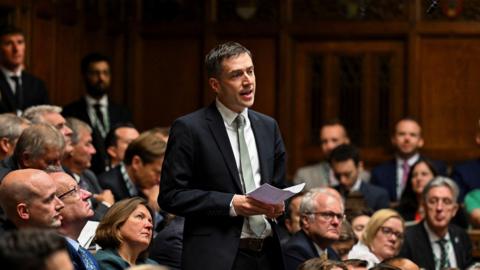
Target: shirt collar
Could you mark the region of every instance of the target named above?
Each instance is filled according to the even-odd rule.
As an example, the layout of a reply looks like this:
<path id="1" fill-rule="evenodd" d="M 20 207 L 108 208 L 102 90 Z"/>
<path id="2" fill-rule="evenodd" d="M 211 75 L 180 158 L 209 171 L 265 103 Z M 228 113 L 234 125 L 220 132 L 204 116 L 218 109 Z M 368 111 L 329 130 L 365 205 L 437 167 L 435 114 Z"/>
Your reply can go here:
<path id="1" fill-rule="evenodd" d="M 408 165 L 411 166 L 420 159 L 420 155 L 421 154 L 417 153 L 411 157 L 407 160 Z M 404 160 L 397 156 L 396 161 L 397 159 L 397 166 L 403 166 Z"/>
<path id="2" fill-rule="evenodd" d="M 105 93 L 100 99 L 96 99 L 87 94 L 85 97 L 86 102 L 89 107 L 93 107 L 93 105 L 98 104 L 99 104 L 103 107 L 107 107 L 108 105 L 108 97 Z"/>
<path id="3" fill-rule="evenodd" d="M 78 251 L 80 244 L 76 241 L 72 239 L 69 237 L 65 236 L 66 239 L 70 245 L 72 245 L 73 248 L 77 251 Z"/>
<path id="4" fill-rule="evenodd" d="M 426 220 L 423 223 L 423 225 L 426 231 L 431 243 L 436 243 L 438 240 L 443 239 L 436 235 L 433 231 L 429 226 Z M 447 234 L 442 238 L 444 239 L 448 241 L 450 241 L 450 235 L 448 231 L 447 230 Z"/>
<path id="5" fill-rule="evenodd" d="M 238 115 L 238 113 L 235 112 L 226 107 L 225 105 L 221 103 L 219 99 L 217 97 L 216 102 L 216 106 L 221 115 L 223 120 L 230 126 L 232 126 L 234 121 Z M 247 122 L 248 120 L 248 108 L 245 108 L 240 114 L 242 114 L 245 118 Z"/>
<path id="6" fill-rule="evenodd" d="M 10 78 L 13 76 L 21 77 L 22 70 L 21 68 L 16 71 L 13 71 L 9 70 L 2 66 L 0 66 L 1 71 L 2 71 L 5 76 L 5 77 Z"/>
<path id="7" fill-rule="evenodd" d="M 350 192 L 355 191 L 359 191 L 360 189 L 360 187 L 362 182 L 360 178 L 361 177 L 358 177 L 355 183 L 352 187 L 350 191 Z"/>

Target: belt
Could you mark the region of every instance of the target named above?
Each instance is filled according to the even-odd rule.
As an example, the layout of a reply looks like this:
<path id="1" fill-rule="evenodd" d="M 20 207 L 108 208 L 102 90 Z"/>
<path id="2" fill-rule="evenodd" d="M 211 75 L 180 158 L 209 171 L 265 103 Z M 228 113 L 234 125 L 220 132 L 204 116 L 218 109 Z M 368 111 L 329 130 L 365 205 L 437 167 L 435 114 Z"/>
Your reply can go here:
<path id="1" fill-rule="evenodd" d="M 239 249 L 247 250 L 257 252 L 261 252 L 265 244 L 265 242 L 269 239 L 267 238 L 262 239 L 258 238 L 241 238 L 239 244 Z"/>

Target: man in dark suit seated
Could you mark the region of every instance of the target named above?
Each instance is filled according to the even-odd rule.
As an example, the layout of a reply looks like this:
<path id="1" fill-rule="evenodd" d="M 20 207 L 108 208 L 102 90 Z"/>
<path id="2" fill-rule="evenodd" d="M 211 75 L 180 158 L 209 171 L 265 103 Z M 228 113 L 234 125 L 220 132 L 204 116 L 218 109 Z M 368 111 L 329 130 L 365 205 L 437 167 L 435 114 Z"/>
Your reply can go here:
<path id="1" fill-rule="evenodd" d="M 47 228 L 54 229 L 61 226 L 61 219 L 60 212 L 64 205 L 62 201 L 55 195 L 57 189 L 53 180 L 48 174 L 40 170 L 34 169 L 21 169 L 9 173 L 5 177 L 0 185 L 0 205 L 5 213 L 6 219 L 2 222 L 0 230 L 6 231 L 27 228 Z"/>
<path id="2" fill-rule="evenodd" d="M 57 190 L 56 195 L 64 204 L 64 208 L 59 211 L 62 217 L 61 226 L 56 230 L 66 238 L 68 252 L 76 270 L 91 270 L 100 269 L 97 262 L 94 257 L 90 254 L 88 250 L 81 246 L 78 241 L 78 238 L 88 220 L 93 217 L 94 213 L 88 200 L 92 195 L 89 191 L 84 189 L 68 174 L 64 172 L 54 172 L 49 174 L 55 184 Z"/>
<path id="3" fill-rule="evenodd" d="M 34 124 L 23 131 L 17 142 L 16 147 L 12 156 L 5 159 L 0 162 L 0 183 L 5 175 L 11 171 L 20 169 L 31 168 L 42 170 L 49 168 L 61 169 L 61 161 L 64 153 L 65 145 L 63 136 L 53 126 L 46 124 Z"/>
<path id="4" fill-rule="evenodd" d="M 303 196 L 300 208 L 301 219 L 300 220 L 301 230 L 294 234 L 284 246 L 284 253 L 286 270 L 296 270 L 299 265 L 305 261 L 312 258 L 319 257 L 327 258 L 333 260 L 341 260 L 330 246 L 334 242 L 339 239 L 340 235 L 341 225 L 344 219 L 344 208 L 341 199 L 336 192 L 325 188 L 318 189 L 314 189 L 308 192 Z"/>
<path id="5" fill-rule="evenodd" d="M 397 202 L 406 186 L 406 184 L 410 168 L 421 156 L 419 151 L 424 143 L 421 132 L 421 126 L 414 118 L 403 118 L 396 123 L 391 139 L 392 144 L 395 149 L 395 158 L 379 165 L 372 169 L 370 182 L 375 185 L 382 187 L 387 190 L 391 202 Z M 438 161 L 432 161 L 440 175 L 446 175 L 447 172 L 447 168 L 444 162 Z"/>
<path id="6" fill-rule="evenodd" d="M 459 202 L 462 203 L 467 193 L 475 189 L 480 189 L 480 158 L 476 158 L 454 166 L 452 172 L 451 177 L 457 184 L 460 190 L 459 198 Z M 480 119 L 479 121 L 475 141 L 478 146 L 480 146 Z M 480 212 L 475 215 L 475 217 L 477 227 L 480 223 Z"/>
<path id="7" fill-rule="evenodd" d="M 267 220 L 280 216 L 284 210 L 284 203 L 269 204 L 258 201 L 244 194 L 265 183 L 280 187 L 284 187 L 285 167 L 285 149 L 277 123 L 274 119 L 250 109 L 254 102 L 256 87 L 254 67 L 250 50 L 235 42 L 227 42 L 217 46 L 208 53 L 205 59 L 205 63 L 210 88 L 216 93 L 216 101 L 209 106 L 177 119 L 171 127 L 162 175 L 159 203 L 164 210 L 185 217 L 182 263 L 182 270 L 201 269 L 205 270 L 228 269 L 284 269 L 279 242 L 275 229 L 277 225 Z"/>
<path id="8" fill-rule="evenodd" d="M 360 165 L 360 156 L 357 148 L 352 145 L 343 144 L 334 148 L 330 155 L 329 161 L 335 177 L 338 180 L 339 184 L 333 188 L 337 189 L 344 199 L 348 201 L 349 195 L 354 192 L 361 194 L 366 205 L 370 209 L 374 211 L 389 207 L 389 199 L 387 191 L 380 187 L 378 187 L 363 181 L 360 177 L 361 166 Z M 346 205 L 349 205 L 347 201 Z"/>
<path id="9" fill-rule="evenodd" d="M 64 170 L 73 177 L 83 189 L 87 190 L 92 194 L 92 198 L 89 199 L 95 212 L 93 220 L 100 221 L 110 206 L 114 204 L 115 201 L 112 192 L 109 190 L 105 190 L 101 187 L 95 174 L 90 169 L 92 156 L 95 152 L 95 149 L 92 144 L 92 131 L 89 125 L 82 121 L 75 118 L 67 118 L 67 124 L 72 131 L 72 144 L 73 150 L 63 158 L 62 163 Z"/>
<path id="10" fill-rule="evenodd" d="M 119 123 L 131 122 L 131 115 L 129 111 L 126 107 L 116 104 L 108 98 L 108 93 L 111 88 L 111 63 L 109 58 L 103 55 L 96 53 L 87 54 L 82 60 L 81 65 L 81 70 L 86 90 L 86 95 L 78 100 L 66 105 L 63 109 L 63 115 L 67 117 L 74 117 L 87 123 L 93 128 L 93 144 L 97 151 L 93 157 L 92 170 L 97 174 L 104 172 L 107 164 L 107 156 L 104 144 L 104 140 L 111 127 Z"/>
<path id="11" fill-rule="evenodd" d="M 163 217 L 160 213 L 160 208 L 157 202 L 159 192 L 160 176 L 166 147 L 166 143 L 153 134 L 147 133 L 142 133 L 138 138 L 131 142 L 126 151 L 124 160 L 121 164 L 99 176 L 99 182 L 102 188 L 111 190 L 114 196 L 115 201 L 117 201 L 135 196 L 140 196 L 146 199 L 149 205 L 158 214 L 155 216 L 156 228 L 162 222 Z"/>
<path id="12" fill-rule="evenodd" d="M 131 142 L 139 136 L 139 133 L 135 127 L 130 123 L 119 123 L 121 124 L 114 125 L 108 133 L 105 139 L 105 146 L 108 157 L 108 163 L 106 167 L 107 171 L 114 168 L 122 162 L 124 158 L 126 149 Z"/>
<path id="13" fill-rule="evenodd" d="M 403 245 L 399 256 L 410 259 L 420 267 L 426 269 L 444 269 L 451 268 L 466 269 L 472 262 L 472 247 L 469 236 L 463 229 L 450 223 L 458 209 L 457 199 L 459 192 L 458 188 L 454 181 L 446 177 L 438 176 L 424 187 L 422 201 L 425 212 L 425 219 L 421 223 L 407 228 Z"/>
<path id="14" fill-rule="evenodd" d="M 48 92 L 43 81 L 24 71 L 25 49 L 26 49 L 25 38 L 22 30 L 13 26 L 5 26 L 0 29 L 0 113 L 11 112 L 20 115 L 22 111 L 31 106 L 42 104 L 49 104 Z"/>

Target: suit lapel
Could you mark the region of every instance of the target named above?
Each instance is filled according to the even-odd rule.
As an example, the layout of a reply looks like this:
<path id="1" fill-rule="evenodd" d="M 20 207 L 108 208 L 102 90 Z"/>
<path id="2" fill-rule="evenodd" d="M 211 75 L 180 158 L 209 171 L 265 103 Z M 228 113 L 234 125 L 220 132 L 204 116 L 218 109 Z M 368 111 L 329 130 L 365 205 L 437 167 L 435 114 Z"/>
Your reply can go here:
<path id="1" fill-rule="evenodd" d="M 465 264 L 465 262 L 463 261 L 463 257 L 464 258 L 462 254 L 463 248 L 462 242 L 460 241 L 458 236 L 455 232 L 450 226 L 449 228 L 449 232 L 452 245 L 453 243 L 455 256 L 456 258 L 457 266 L 461 266 Z"/>
<path id="2" fill-rule="evenodd" d="M 235 186 L 243 193 L 242 185 L 241 184 L 237 167 L 233 152 L 223 120 L 214 103 L 206 109 L 206 120 L 213 138 L 216 142 L 219 150 L 224 158 L 225 162 L 234 182 Z"/>
<path id="3" fill-rule="evenodd" d="M 267 153 L 266 148 L 267 144 L 258 142 L 267 142 L 271 140 L 271 138 L 267 138 L 266 134 L 267 134 L 265 127 L 256 115 L 249 109 L 248 113 L 251 125 L 255 138 L 256 145 L 258 154 L 258 158 L 260 167 L 261 181 L 261 185 L 267 181 L 271 181 L 273 179 L 267 179 L 268 177 L 266 174 L 267 167 L 265 155 Z"/>
<path id="4" fill-rule="evenodd" d="M 0 90 L 1 96 L 0 100 L 5 104 L 7 110 L 10 111 L 14 111 L 15 109 L 15 98 L 13 94 L 12 90 L 9 85 L 3 72 L 0 71 Z"/>
<path id="5" fill-rule="evenodd" d="M 415 238 L 419 241 L 416 242 L 419 251 L 423 250 L 427 252 L 424 254 L 418 255 L 423 257 L 425 261 L 425 268 L 428 269 L 435 269 L 435 265 L 434 258 L 433 249 L 430 242 L 430 239 L 424 226 L 424 221 L 414 226 L 419 226 L 419 230 L 418 231 L 419 235 Z"/>

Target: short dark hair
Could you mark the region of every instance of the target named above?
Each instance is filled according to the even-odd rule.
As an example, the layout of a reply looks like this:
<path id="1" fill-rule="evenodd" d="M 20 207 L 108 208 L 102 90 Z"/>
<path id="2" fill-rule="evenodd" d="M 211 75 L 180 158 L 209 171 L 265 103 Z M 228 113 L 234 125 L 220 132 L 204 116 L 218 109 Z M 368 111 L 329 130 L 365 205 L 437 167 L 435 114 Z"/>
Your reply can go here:
<path id="1" fill-rule="evenodd" d="M 94 52 L 96 53 L 91 53 L 87 55 L 82 59 L 81 64 L 81 71 L 84 76 L 87 72 L 91 63 L 102 62 L 107 62 L 109 66 L 110 67 L 111 67 L 111 63 L 110 58 L 104 55 Z"/>
<path id="2" fill-rule="evenodd" d="M 360 157 L 358 149 L 354 146 L 350 144 L 342 144 L 333 149 L 329 157 L 329 161 L 331 165 L 334 162 L 340 162 L 347 161 L 351 159 L 354 161 L 355 166 L 359 166 L 358 165 L 360 161 Z"/>
<path id="3" fill-rule="evenodd" d="M 247 48 L 240 44 L 236 42 L 229 41 L 225 43 L 220 44 L 214 48 L 206 55 L 205 60 L 205 66 L 208 77 L 217 77 L 221 74 L 222 64 L 223 60 L 232 57 L 242 54 L 247 53 L 252 59 L 252 54 Z"/>
<path id="4" fill-rule="evenodd" d="M 42 270 L 46 268 L 46 260 L 55 253 L 64 250 L 66 253 L 66 244 L 65 239 L 53 231 L 42 229 L 23 229 L 6 232 L 0 238 L 0 260 L 4 269 L 29 270 Z"/>
<path id="5" fill-rule="evenodd" d="M 24 36 L 24 34 L 23 30 L 13 25 L 5 25 L 0 27 L 0 38 L 4 37 L 3 36 L 15 34 L 19 34 L 23 36 Z"/>
<path id="6" fill-rule="evenodd" d="M 132 123 L 128 122 L 123 122 L 125 123 L 118 123 L 113 126 L 112 127 L 107 134 L 105 138 L 105 149 L 106 149 L 111 146 L 115 146 L 117 144 L 118 138 L 116 131 L 121 128 L 131 128 L 135 129 L 135 127 Z"/>

